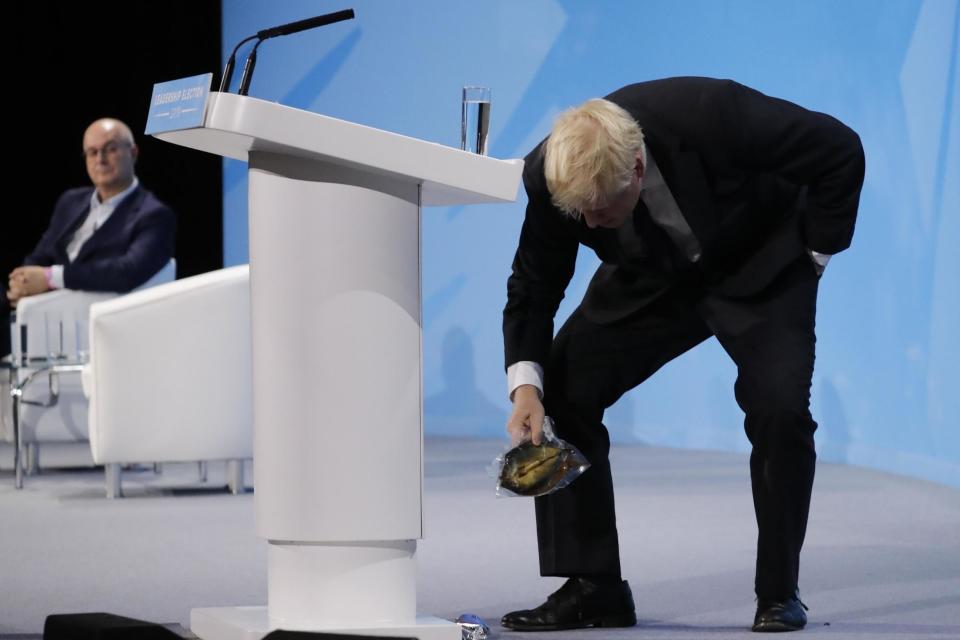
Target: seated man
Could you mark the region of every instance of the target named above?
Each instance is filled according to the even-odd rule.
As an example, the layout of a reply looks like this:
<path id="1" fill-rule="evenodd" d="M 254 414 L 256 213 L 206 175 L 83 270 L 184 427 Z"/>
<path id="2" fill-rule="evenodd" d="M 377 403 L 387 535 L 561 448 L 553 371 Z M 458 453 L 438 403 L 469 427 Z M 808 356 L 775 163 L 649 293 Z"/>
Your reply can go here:
<path id="1" fill-rule="evenodd" d="M 0 289 L 0 308 L 14 307 L 21 298 L 60 288 L 96 291 L 127 292 L 144 283 L 170 260 L 174 252 L 176 220 L 173 210 L 140 185 L 133 169 L 139 151 L 129 127 L 119 120 L 104 117 L 88 126 L 83 138 L 83 152 L 87 170 L 93 186 L 71 189 L 62 194 L 56 205 L 48 228 L 37 245 L 20 266 L 9 274 L 6 292 Z M 0 358 L 10 352 L 9 332 L 5 325 L 0 332 Z"/>

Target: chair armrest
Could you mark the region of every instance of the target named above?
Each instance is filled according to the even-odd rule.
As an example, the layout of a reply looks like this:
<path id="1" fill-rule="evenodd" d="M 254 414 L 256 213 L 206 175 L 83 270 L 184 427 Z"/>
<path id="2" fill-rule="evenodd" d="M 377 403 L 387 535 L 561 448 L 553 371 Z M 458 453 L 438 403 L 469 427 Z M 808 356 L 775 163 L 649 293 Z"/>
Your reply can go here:
<path id="1" fill-rule="evenodd" d="M 15 324 L 12 329 L 12 353 L 17 357 L 22 357 L 25 350 L 28 357 L 42 357 L 58 352 L 73 356 L 79 351 L 86 350 L 86 329 L 90 306 L 95 303 L 111 299 L 119 295 L 111 292 L 93 292 L 62 289 L 23 298 L 17 303 Z M 27 327 L 27 345 L 21 344 L 22 327 Z"/>

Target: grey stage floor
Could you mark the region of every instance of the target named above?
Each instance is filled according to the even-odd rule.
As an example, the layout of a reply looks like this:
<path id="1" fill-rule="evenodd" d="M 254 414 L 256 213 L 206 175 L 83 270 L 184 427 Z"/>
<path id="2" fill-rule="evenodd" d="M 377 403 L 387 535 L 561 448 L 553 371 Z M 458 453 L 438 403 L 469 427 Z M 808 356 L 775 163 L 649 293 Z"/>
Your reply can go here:
<path id="1" fill-rule="evenodd" d="M 105 611 L 153 621 L 188 625 L 190 608 L 266 603 L 266 544 L 254 536 L 253 497 L 195 491 L 171 493 L 170 487 L 195 483 L 193 467 L 174 467 L 157 476 L 146 470 L 126 474 L 127 499 L 108 501 L 102 497 L 101 475 L 93 471 L 51 472 L 29 479 L 24 491 L 14 492 L 10 471 L 0 473 L 0 635 L 40 634 L 46 614 Z M 810 607 L 810 623 L 803 635 L 853 639 L 960 638 L 960 490 L 851 466 L 819 466 L 801 579 L 804 599 Z M 746 638 L 753 613 L 752 574 L 755 533 L 745 455 L 619 446 L 613 451 L 624 574 L 632 584 L 641 622 L 637 628 L 548 634 L 548 638 Z M 419 611 L 450 618 L 469 611 L 491 621 L 500 637 L 512 636 L 496 624 L 507 609 L 538 604 L 560 581 L 538 578 L 532 504 L 528 499 L 495 499 L 486 467 L 502 446 L 502 442 L 429 438 L 426 445 L 425 538 L 419 545 Z M 223 470 L 212 466 L 208 485 L 222 484 Z"/>

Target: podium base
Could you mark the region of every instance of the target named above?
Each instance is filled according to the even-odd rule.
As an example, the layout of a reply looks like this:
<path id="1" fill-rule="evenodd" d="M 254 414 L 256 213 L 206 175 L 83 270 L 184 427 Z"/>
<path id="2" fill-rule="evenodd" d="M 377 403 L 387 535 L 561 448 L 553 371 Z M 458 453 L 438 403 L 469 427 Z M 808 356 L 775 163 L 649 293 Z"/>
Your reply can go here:
<path id="1" fill-rule="evenodd" d="M 202 640 L 260 640 L 273 629 L 270 625 L 266 606 L 199 608 L 191 610 L 190 627 L 191 631 Z M 456 623 L 433 616 L 417 616 L 415 623 L 406 625 L 351 628 L 325 628 L 309 629 L 310 631 L 404 638 L 416 638 L 420 640 L 461 640 L 461 629 Z M 309 631 L 306 629 L 295 629 L 299 631 Z"/>

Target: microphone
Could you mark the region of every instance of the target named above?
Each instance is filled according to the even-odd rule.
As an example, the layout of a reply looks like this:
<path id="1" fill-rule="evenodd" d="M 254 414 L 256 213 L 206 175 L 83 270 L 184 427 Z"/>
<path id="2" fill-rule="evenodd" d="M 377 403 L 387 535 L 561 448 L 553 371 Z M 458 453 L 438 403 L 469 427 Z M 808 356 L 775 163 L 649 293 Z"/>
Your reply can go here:
<path id="1" fill-rule="evenodd" d="M 252 40 L 256 39 L 257 41 L 247 59 L 241 80 L 241 86 L 238 91 L 238 95 L 247 95 L 252 75 L 256 62 L 256 49 L 262 41 L 270 38 L 282 36 L 354 18 L 355 14 L 353 9 L 346 9 L 258 31 L 255 35 L 246 38 L 237 44 L 227 61 L 223 74 L 220 87 L 221 92 L 227 92 L 235 63 L 236 53 L 243 44 Z"/>
<path id="2" fill-rule="evenodd" d="M 347 9 L 314 17 L 259 31 L 256 36 L 263 40 L 279 36 L 287 35 L 314 28 L 346 20 L 353 19 L 355 16 L 353 9 Z"/>

